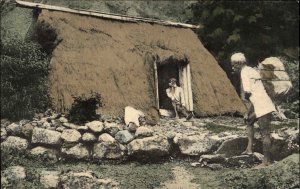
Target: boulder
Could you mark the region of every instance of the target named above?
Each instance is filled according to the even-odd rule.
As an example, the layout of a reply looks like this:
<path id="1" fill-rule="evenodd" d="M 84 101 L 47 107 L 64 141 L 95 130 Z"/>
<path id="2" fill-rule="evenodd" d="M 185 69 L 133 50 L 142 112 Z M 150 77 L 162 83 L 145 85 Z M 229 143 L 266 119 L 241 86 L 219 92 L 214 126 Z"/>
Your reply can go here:
<path id="1" fill-rule="evenodd" d="M 122 144 L 126 144 L 133 140 L 134 138 L 134 137 L 128 130 L 124 130 L 122 131 L 118 131 L 120 132 L 116 133 L 115 138 L 118 142 Z"/>
<path id="2" fill-rule="evenodd" d="M 3 183 L 9 184 L 7 183 L 18 180 L 24 180 L 26 177 L 26 172 L 24 167 L 20 166 L 13 166 L 9 167 L 3 171 L 1 171 L 1 189 Z"/>
<path id="3" fill-rule="evenodd" d="M 59 119 L 60 122 L 63 123 L 67 123 L 68 121 L 68 119 L 63 116 L 62 115 Z"/>
<path id="4" fill-rule="evenodd" d="M 108 178 L 100 178 L 102 179 L 97 179 L 97 182 L 104 188 L 115 189 L 119 188 L 119 183 L 116 181 L 112 179 Z"/>
<path id="5" fill-rule="evenodd" d="M 299 151 L 299 146 L 297 143 L 293 143 L 292 141 L 287 139 L 287 140 L 277 135 L 279 134 L 276 133 L 272 133 L 271 136 L 271 144 L 270 151 L 272 159 L 277 161 L 281 160 L 294 153 L 300 152 Z"/>
<path id="6" fill-rule="evenodd" d="M 7 137 L 7 132 L 5 128 L 1 128 L 1 141 L 5 140 Z"/>
<path id="7" fill-rule="evenodd" d="M 36 147 L 30 150 L 30 154 L 36 156 L 40 156 L 45 157 L 51 160 L 56 161 L 58 160 L 58 155 L 59 155 L 57 150 L 56 149 L 52 149 L 44 147 L 39 146 L 37 147 Z"/>
<path id="8" fill-rule="evenodd" d="M 19 137 L 14 136 L 10 136 L 8 137 L 7 137 L 5 141 L 1 143 L 1 148 L 7 148 L 19 150 L 25 150 L 27 149 L 29 144 L 27 140 Z"/>
<path id="9" fill-rule="evenodd" d="M 209 154 L 211 155 L 206 154 L 205 155 L 201 155 L 200 158 L 199 162 L 215 163 L 221 163 L 225 162 L 225 158 L 224 155 L 220 154 Z"/>
<path id="10" fill-rule="evenodd" d="M 226 158 L 227 157 L 238 156 L 242 154 L 245 150 L 247 146 L 248 141 L 247 137 L 238 137 L 236 138 L 235 138 L 224 141 L 216 151 L 215 153 L 218 154 L 224 154 Z M 254 143 L 253 150 L 257 152 L 262 152 L 262 145 L 260 141 L 256 139 L 254 139 Z"/>
<path id="11" fill-rule="evenodd" d="M 61 139 L 61 133 L 59 132 L 35 127 L 33 131 L 31 142 L 34 144 L 41 144 L 50 145 L 54 146 L 61 145 L 62 140 Z"/>
<path id="12" fill-rule="evenodd" d="M 31 123 L 28 123 L 24 125 L 21 127 L 21 132 L 23 136 L 24 136 L 26 137 L 24 138 L 31 139 L 32 134 L 34 127 Z"/>
<path id="13" fill-rule="evenodd" d="M 97 141 L 97 140 L 96 136 L 92 133 L 84 133 L 82 136 L 82 141 L 85 142 L 93 142 Z"/>
<path id="14" fill-rule="evenodd" d="M 48 129 L 51 128 L 52 124 L 51 126 L 51 123 L 47 122 L 45 122 L 42 124 L 42 128 Z"/>
<path id="15" fill-rule="evenodd" d="M 58 188 L 59 181 L 59 177 L 60 173 L 59 171 L 53 171 L 43 170 L 40 174 L 40 182 L 44 189 Z"/>
<path id="16" fill-rule="evenodd" d="M 84 159 L 89 158 L 90 154 L 88 148 L 82 144 L 80 143 L 70 148 L 62 148 L 61 151 L 64 155 L 71 158 L 80 159 Z"/>
<path id="17" fill-rule="evenodd" d="M 101 133 L 103 131 L 104 127 L 104 126 L 103 122 L 99 121 L 91 121 L 93 122 L 86 123 L 85 127 L 86 126 L 92 131 L 96 133 Z"/>
<path id="18" fill-rule="evenodd" d="M 193 156 L 196 155 L 200 155 L 208 153 L 212 151 L 213 151 L 214 147 L 215 147 L 216 143 L 214 140 L 210 140 L 206 135 L 192 135 L 190 136 L 182 134 L 178 134 L 174 137 L 173 141 L 176 145 L 177 144 L 182 155 L 189 155 Z"/>
<path id="19" fill-rule="evenodd" d="M 89 128 L 86 126 L 80 126 L 76 129 L 80 132 L 83 133 L 83 132 L 87 132 Z"/>
<path id="20" fill-rule="evenodd" d="M 18 124 L 14 123 L 11 124 L 6 127 L 6 132 L 7 130 L 8 135 L 19 136 L 21 135 L 21 128 L 22 126 Z"/>
<path id="21" fill-rule="evenodd" d="M 94 175 L 92 172 L 86 171 L 88 172 L 69 172 L 61 175 L 60 178 L 59 188 L 64 189 L 78 188 L 78 189 L 82 188 L 86 189 L 105 188 L 111 188 L 104 186 L 102 180 L 99 180 L 98 182 L 98 178 L 93 176 Z M 113 188 L 117 189 L 115 187 L 111 187 Z"/>
<path id="22" fill-rule="evenodd" d="M 79 142 L 80 138 L 81 140 L 81 136 L 80 132 L 76 131 L 78 130 L 72 129 L 66 129 L 62 132 L 61 137 L 65 143 L 72 143 Z"/>
<path id="23" fill-rule="evenodd" d="M 161 136 L 155 135 L 157 136 L 148 137 L 140 139 L 136 139 L 132 141 L 127 145 L 128 151 L 128 155 L 139 158 L 147 157 L 151 158 L 152 157 L 160 157 L 168 155 L 170 150 L 171 146 L 167 139 L 167 138 Z"/>
<path id="24" fill-rule="evenodd" d="M 115 135 L 118 131 L 123 130 L 123 125 L 115 123 L 105 122 L 104 125 L 104 131 L 108 133 L 112 136 L 116 136 Z"/>
<path id="25" fill-rule="evenodd" d="M 131 122 L 125 127 L 129 132 L 135 133 L 133 132 L 137 132 L 136 131 L 138 127 L 137 125 Z"/>
<path id="26" fill-rule="evenodd" d="M 63 123 L 63 126 L 70 129 L 77 129 L 78 127 L 78 126 L 72 123 Z"/>
<path id="27" fill-rule="evenodd" d="M 146 137 L 153 136 L 153 129 L 147 127 L 141 126 L 142 127 L 138 127 L 135 133 L 135 137 L 140 138 L 142 137 Z"/>
<path id="28" fill-rule="evenodd" d="M 99 136 L 99 142 L 95 144 L 94 143 L 93 152 L 93 157 L 96 159 L 121 159 L 125 154 L 125 152 L 126 148 L 115 140 L 113 137 L 106 133 L 105 133 Z"/>
<path id="29" fill-rule="evenodd" d="M 257 161 L 257 159 L 254 155 L 250 154 L 252 155 L 242 155 L 229 157 L 226 161 L 226 166 L 229 167 L 243 167 L 241 168 L 249 167 L 253 166 Z"/>
<path id="30" fill-rule="evenodd" d="M 66 128 L 64 126 L 60 126 L 55 129 L 55 130 L 59 132 L 63 132 Z"/>

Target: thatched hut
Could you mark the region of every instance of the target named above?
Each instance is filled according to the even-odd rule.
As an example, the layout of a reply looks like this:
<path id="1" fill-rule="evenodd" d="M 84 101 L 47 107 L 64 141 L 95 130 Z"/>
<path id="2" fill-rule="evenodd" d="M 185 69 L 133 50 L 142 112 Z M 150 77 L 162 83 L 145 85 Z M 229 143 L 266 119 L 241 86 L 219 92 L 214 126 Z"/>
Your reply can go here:
<path id="1" fill-rule="evenodd" d="M 67 110 L 71 107 L 73 100 L 72 96 L 88 94 L 92 91 L 101 94 L 105 106 L 101 108 L 101 113 L 115 115 L 123 115 L 125 106 L 131 105 L 146 112 L 153 106 L 162 109 L 170 109 L 170 103 L 167 98 L 165 92 L 170 77 L 176 77 L 183 88 L 187 100 L 186 105 L 189 110 L 193 110 L 198 116 L 213 115 L 218 115 L 226 113 L 244 112 L 244 106 L 224 72 L 213 57 L 202 44 L 195 33 L 189 28 L 168 26 L 164 25 L 144 22 L 128 22 L 80 15 L 57 11 L 51 11 L 43 9 L 38 17 L 38 22 L 43 25 L 52 28 L 59 42 L 52 53 L 50 81 L 50 94 L 53 100 L 54 107 L 61 111 Z"/>

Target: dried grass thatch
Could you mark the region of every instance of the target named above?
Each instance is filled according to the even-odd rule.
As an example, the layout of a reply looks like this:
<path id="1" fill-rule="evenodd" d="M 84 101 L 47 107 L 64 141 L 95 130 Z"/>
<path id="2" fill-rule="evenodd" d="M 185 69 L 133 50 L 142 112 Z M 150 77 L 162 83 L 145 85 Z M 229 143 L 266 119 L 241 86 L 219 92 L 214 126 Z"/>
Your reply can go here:
<path id="1" fill-rule="evenodd" d="M 189 62 L 191 67 L 192 85 L 195 113 L 199 116 L 238 112 L 244 112 L 245 108 L 226 75 L 212 56 L 203 46 L 194 32 L 190 29 L 178 28 L 146 23 L 127 23 L 59 12 L 43 10 L 38 19 L 39 23 L 47 23 L 56 30 L 58 37 L 62 40 L 53 52 L 50 79 L 50 92 L 55 107 L 60 110 L 69 109 L 73 101 L 71 95 L 77 95 L 88 94 L 91 90 L 102 95 L 105 106 L 101 110 L 101 114 L 124 115 L 124 107 L 129 105 L 147 112 L 155 104 L 154 60 L 158 58 L 162 62 L 169 59 L 184 60 Z"/>

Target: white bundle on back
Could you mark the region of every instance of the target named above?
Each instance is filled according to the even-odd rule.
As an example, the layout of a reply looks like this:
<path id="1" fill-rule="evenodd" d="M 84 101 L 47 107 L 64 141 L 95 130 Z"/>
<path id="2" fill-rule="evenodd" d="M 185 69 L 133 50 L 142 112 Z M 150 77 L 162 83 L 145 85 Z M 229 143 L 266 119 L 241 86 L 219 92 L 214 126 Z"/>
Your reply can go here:
<path id="1" fill-rule="evenodd" d="M 259 64 L 258 68 L 259 68 L 263 83 L 267 91 L 271 98 L 273 98 L 273 99 L 286 94 L 291 88 L 292 84 L 288 75 L 285 70 L 284 65 L 277 57 L 269 57 Z"/>
<path id="2" fill-rule="evenodd" d="M 246 62 L 246 58 L 245 58 L 244 54 L 239 52 L 240 53 L 234 53 L 231 57 L 231 62 Z"/>

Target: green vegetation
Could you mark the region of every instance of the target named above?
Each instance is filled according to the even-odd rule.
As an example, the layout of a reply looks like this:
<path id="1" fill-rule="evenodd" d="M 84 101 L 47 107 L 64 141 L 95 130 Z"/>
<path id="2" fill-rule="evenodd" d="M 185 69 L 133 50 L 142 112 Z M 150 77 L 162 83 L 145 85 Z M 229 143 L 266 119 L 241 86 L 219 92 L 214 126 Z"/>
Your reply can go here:
<path id="1" fill-rule="evenodd" d="M 141 164 L 137 163 L 117 164 L 113 165 L 107 164 L 94 164 L 89 162 L 67 161 L 61 161 L 54 163 L 46 159 L 38 158 L 32 156 L 26 153 L 9 150 L 5 149 L 1 149 L 1 169 L 3 170 L 8 167 L 18 165 L 23 166 L 26 170 L 27 175 L 28 175 L 26 180 L 20 181 L 13 183 L 12 188 L 28 188 L 37 189 L 42 188 L 39 182 L 39 174 L 42 169 L 55 170 L 63 172 L 66 172 L 70 170 L 75 171 L 92 171 L 100 178 L 112 178 L 120 183 L 121 188 L 125 189 L 136 188 L 153 188 L 158 186 L 162 183 L 172 178 L 172 169 L 173 165 L 169 163 L 163 163 Z"/>
<path id="2" fill-rule="evenodd" d="M 202 41 L 204 45 L 216 58 L 221 66 L 227 73 L 233 84 L 237 87 L 239 78 L 231 74 L 231 67 L 229 59 L 232 53 L 237 52 L 244 52 L 249 61 L 254 65 L 265 58 L 272 56 L 280 57 L 284 62 L 287 72 L 291 78 L 293 84 L 293 88 L 286 96 L 281 103 L 284 108 L 290 109 L 286 116 L 296 119 L 299 115 L 299 61 L 298 57 L 299 45 L 299 2 L 295 1 L 227 1 L 209 1 L 201 0 L 191 6 L 194 14 L 192 19 L 194 24 L 200 24 L 204 26 L 196 31 L 199 37 Z"/>
<path id="3" fill-rule="evenodd" d="M 99 118 L 99 115 L 96 114 L 96 110 L 103 105 L 102 102 L 100 94 L 91 92 L 91 95 L 87 97 L 85 96 L 79 96 L 73 97 L 74 99 L 74 101 L 68 115 L 68 119 L 72 122 L 78 124 L 83 124 L 89 121 L 91 121 Z"/>
<path id="4" fill-rule="evenodd" d="M 30 41 L 24 41 L 16 36 L 14 37 L 1 38 L 1 53 L 0 57 L 1 67 L 1 116 L 14 120 L 29 118 L 33 116 L 35 112 L 43 112 L 49 105 L 49 100 L 47 88 L 47 78 L 49 66 L 49 59 L 46 54 L 41 51 L 40 47 L 37 43 Z"/>
<path id="5" fill-rule="evenodd" d="M 255 170 L 256 169 L 249 170 L 245 170 L 233 171 L 226 173 L 222 173 L 222 178 L 223 183 L 230 188 L 239 188 L 268 189 L 275 188 L 279 189 L 292 188 L 299 188 L 299 177 L 298 179 L 299 173 L 299 154 L 293 154 L 282 161 L 275 164 L 265 169 Z"/>

